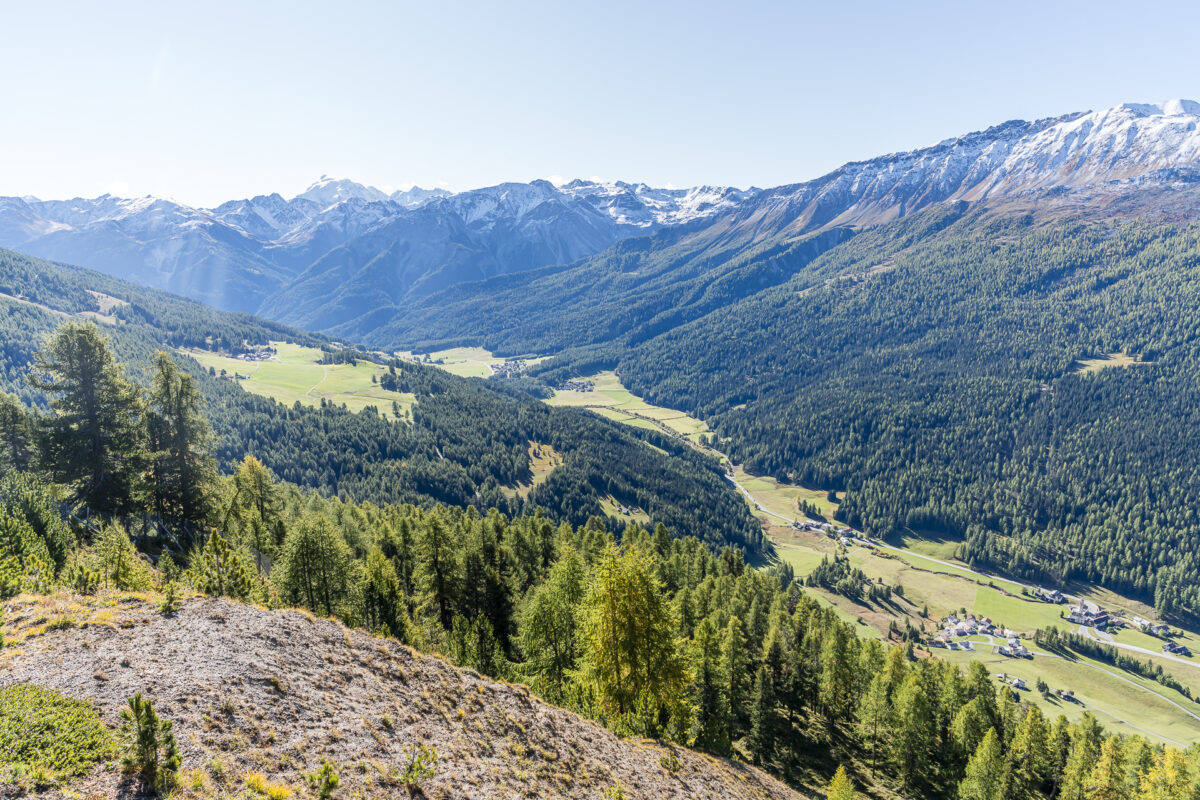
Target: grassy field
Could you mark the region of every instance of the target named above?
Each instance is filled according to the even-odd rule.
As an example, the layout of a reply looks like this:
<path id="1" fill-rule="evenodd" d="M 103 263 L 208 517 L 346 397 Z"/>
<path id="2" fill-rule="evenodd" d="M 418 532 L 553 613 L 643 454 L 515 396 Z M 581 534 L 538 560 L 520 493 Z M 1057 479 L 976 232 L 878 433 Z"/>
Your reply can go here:
<path id="1" fill-rule="evenodd" d="M 473 377 L 486 378 L 492 374 L 494 368 L 506 362 L 505 358 L 495 356 L 489 351 L 481 347 L 459 347 L 427 353 L 432 361 L 431 365 L 461 377 Z M 416 354 L 410 351 L 398 351 L 396 355 L 405 359 L 423 359 L 425 354 Z M 544 359 L 541 358 L 530 358 L 525 360 L 528 365 L 532 365 Z"/>
<path id="2" fill-rule="evenodd" d="M 1115 353 L 1102 354 L 1094 358 L 1084 359 L 1074 362 L 1072 371 L 1083 374 L 1094 374 L 1106 368 L 1120 368 L 1143 364 L 1149 362 L 1141 362 L 1140 357 L 1119 352 Z"/>
<path id="3" fill-rule="evenodd" d="M 547 401 L 550 405 L 587 408 L 607 418 L 639 428 L 660 430 L 666 433 L 682 436 L 698 444 L 700 435 L 709 433 L 709 428 L 704 422 L 677 410 L 655 406 L 638 397 L 625 388 L 616 374 L 610 370 L 582 379 L 592 381 L 594 388 L 592 392 L 574 391 L 556 391 L 553 397 Z"/>
<path id="4" fill-rule="evenodd" d="M 1072 661 L 1040 655 L 1030 659 L 1012 659 L 993 653 L 991 644 L 974 636 L 975 653 L 960 651 L 938 651 L 937 655 L 965 667 L 970 660 L 982 661 L 991 673 L 1023 678 L 1029 689 L 1017 691 L 1022 699 L 1037 703 L 1052 717 L 1062 714 L 1075 721 L 1086 711 L 1092 711 L 1105 726 L 1118 733 L 1140 733 L 1155 740 L 1186 745 L 1200 739 L 1200 720 L 1164 699 L 1168 698 L 1184 708 L 1200 714 L 1200 705 L 1161 685 L 1088 659 Z M 1078 702 L 1065 701 L 1056 697 L 1044 698 L 1035 690 L 1037 678 L 1044 680 L 1052 690 L 1065 689 L 1073 691 Z"/>
<path id="5" fill-rule="evenodd" d="M 774 478 L 753 476 L 745 472 L 742 467 L 738 466 L 733 469 L 734 478 L 747 489 L 762 508 L 775 514 L 790 518 L 799 518 L 798 502 L 802 500 L 816 507 L 824 517 L 831 519 L 837 508 L 837 503 L 829 500 L 826 492 L 777 482 Z"/>
<path id="6" fill-rule="evenodd" d="M 649 515 L 639 508 L 626 508 L 625 514 L 621 512 L 622 505 L 610 496 L 601 500 L 601 506 L 605 515 L 626 523 L 634 523 L 647 527 L 651 521 Z"/>
<path id="7" fill-rule="evenodd" d="M 520 484 L 515 487 L 501 487 L 502 491 L 509 497 L 519 496 L 523 498 L 536 486 L 544 483 L 552 471 L 563 463 L 564 456 L 550 445 L 531 441 L 528 448 L 532 477 L 530 482 Z"/>
<path id="8" fill-rule="evenodd" d="M 306 405 L 318 405 L 321 398 L 358 412 L 370 405 L 386 416 L 393 416 L 392 402 L 399 403 L 401 415 L 408 414 L 415 402 L 413 394 L 386 391 L 371 379 L 385 373 L 386 368 L 363 360 L 355 364 L 322 365 L 318 363 L 322 355 L 320 350 L 282 342 L 273 342 L 278 356 L 267 361 L 249 362 L 202 350 L 190 349 L 181 351 L 203 365 L 232 376 L 237 374 L 249 376 L 237 382 L 246 390 L 291 405 L 298 401 Z"/>

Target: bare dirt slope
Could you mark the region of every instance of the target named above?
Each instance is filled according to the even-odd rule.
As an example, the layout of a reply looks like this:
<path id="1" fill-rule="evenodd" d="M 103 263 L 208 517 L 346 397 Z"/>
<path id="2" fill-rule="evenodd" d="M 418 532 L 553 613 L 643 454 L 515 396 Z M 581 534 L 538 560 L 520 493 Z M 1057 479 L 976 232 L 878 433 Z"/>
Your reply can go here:
<path id="1" fill-rule="evenodd" d="M 9 602 L 4 626 L 9 645 L 0 651 L 0 685 L 29 681 L 96 702 L 105 720 L 115 725 L 127 697 L 140 690 L 153 699 L 162 716 L 174 720 L 184 759 L 184 797 L 249 797 L 243 777 L 254 771 L 305 796 L 303 774 L 319 768 L 322 758 L 335 762 L 342 783 L 335 797 L 408 797 L 398 775 L 416 743 L 437 747 L 438 773 L 421 788 L 430 798 L 601 798 L 621 796 L 628 798 L 799 798 L 795 792 L 748 766 L 646 741 L 622 739 L 588 720 L 535 699 L 525 688 L 494 681 L 392 642 L 295 611 L 277 612 L 215 599 L 190 598 L 174 616 L 165 618 L 147 598 L 128 594 L 86 599 L 61 595 L 53 597 L 23 596 Z M 75 788 L 83 798 L 133 796 L 114 769 L 99 767 Z M 670 750 L 680 764 L 673 772 L 660 762 Z"/>

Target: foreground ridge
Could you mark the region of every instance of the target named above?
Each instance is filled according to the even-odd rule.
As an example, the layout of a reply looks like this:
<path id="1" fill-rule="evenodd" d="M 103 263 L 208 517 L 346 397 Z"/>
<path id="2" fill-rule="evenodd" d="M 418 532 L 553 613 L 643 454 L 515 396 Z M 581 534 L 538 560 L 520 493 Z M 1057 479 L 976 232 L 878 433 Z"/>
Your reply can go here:
<path id="1" fill-rule="evenodd" d="M 802 796 L 752 767 L 658 742 L 620 738 L 599 725 L 533 697 L 525 687 L 491 680 L 400 644 L 297 611 L 272 611 L 221 599 L 189 599 L 170 617 L 161 614 L 148 595 L 123 593 L 95 597 L 22 595 L 9 603 L 6 619 L 8 646 L 0 652 L 0 686 L 29 682 L 95 702 L 104 720 L 114 725 L 127 697 L 142 690 L 173 723 L 183 757 L 182 796 L 219 797 L 240 795 L 247 773 L 263 773 L 270 782 L 296 787 L 327 758 L 342 777 L 338 797 L 410 797 L 399 777 L 411 749 L 419 745 L 436 748 L 439 768 L 421 788 L 427 797 L 488 798 L 532 796 L 574 798 L 620 796 L 631 798 L 798 798 Z M 117 772 L 98 768 L 85 780 L 84 797 L 134 797 Z"/>

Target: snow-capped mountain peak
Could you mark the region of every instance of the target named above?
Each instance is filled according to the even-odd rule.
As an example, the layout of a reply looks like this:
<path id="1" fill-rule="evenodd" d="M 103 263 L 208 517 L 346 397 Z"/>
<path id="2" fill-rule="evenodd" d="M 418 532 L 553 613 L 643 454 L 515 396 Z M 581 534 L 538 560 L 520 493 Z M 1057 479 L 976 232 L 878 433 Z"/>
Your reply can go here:
<path id="1" fill-rule="evenodd" d="M 314 203 L 324 208 L 349 200 L 356 199 L 371 202 L 385 201 L 390 198 L 387 194 L 376 188 L 363 185 L 347 179 L 335 179 L 323 174 L 320 179 L 309 186 L 306 191 L 296 196 L 293 200 L 306 200 Z"/>

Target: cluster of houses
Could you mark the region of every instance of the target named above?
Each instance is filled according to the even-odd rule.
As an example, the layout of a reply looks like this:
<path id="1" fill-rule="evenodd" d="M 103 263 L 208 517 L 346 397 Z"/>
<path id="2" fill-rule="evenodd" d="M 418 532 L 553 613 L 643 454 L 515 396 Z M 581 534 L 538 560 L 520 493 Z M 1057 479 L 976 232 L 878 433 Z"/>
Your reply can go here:
<path id="1" fill-rule="evenodd" d="M 559 391 L 593 392 L 595 386 L 591 380 L 576 379 L 564 381 L 554 388 Z"/>
<path id="2" fill-rule="evenodd" d="M 265 361 L 275 356 L 277 352 L 275 348 L 268 346 L 263 346 L 250 351 L 234 355 L 234 358 L 248 362 L 258 362 Z"/>
<path id="3" fill-rule="evenodd" d="M 1186 656 L 1191 656 L 1190 649 L 1186 646 L 1174 641 L 1167 641 L 1162 646 L 1162 651 L 1165 653 Z"/>
<path id="4" fill-rule="evenodd" d="M 507 360 L 500 364 L 492 366 L 492 372 L 490 377 L 503 378 L 514 378 L 525 374 L 527 370 L 527 363 L 525 359 L 516 358 Z"/>
<path id="5" fill-rule="evenodd" d="M 996 626 L 988 617 L 977 617 L 973 614 L 967 614 L 961 619 L 954 615 L 950 615 L 943 620 L 943 629 L 929 641 L 930 646 L 951 649 L 970 649 L 967 642 L 955 641 L 964 637 L 980 634 L 994 636 L 1003 636 L 1007 643 L 998 647 L 996 652 L 1013 657 L 1030 657 L 1030 653 L 1020 642 L 1018 632 Z"/>
<path id="6" fill-rule="evenodd" d="M 1166 636 L 1170 634 L 1170 628 L 1165 624 L 1152 622 L 1144 619 L 1138 616 L 1134 616 L 1131 620 L 1132 624 L 1144 632 L 1160 636 Z"/>
<path id="7" fill-rule="evenodd" d="M 1099 630 L 1104 630 L 1115 622 L 1111 614 L 1103 609 L 1099 605 L 1087 600 L 1082 600 L 1080 604 L 1071 606 L 1065 620 L 1069 622 L 1095 628 Z"/>

